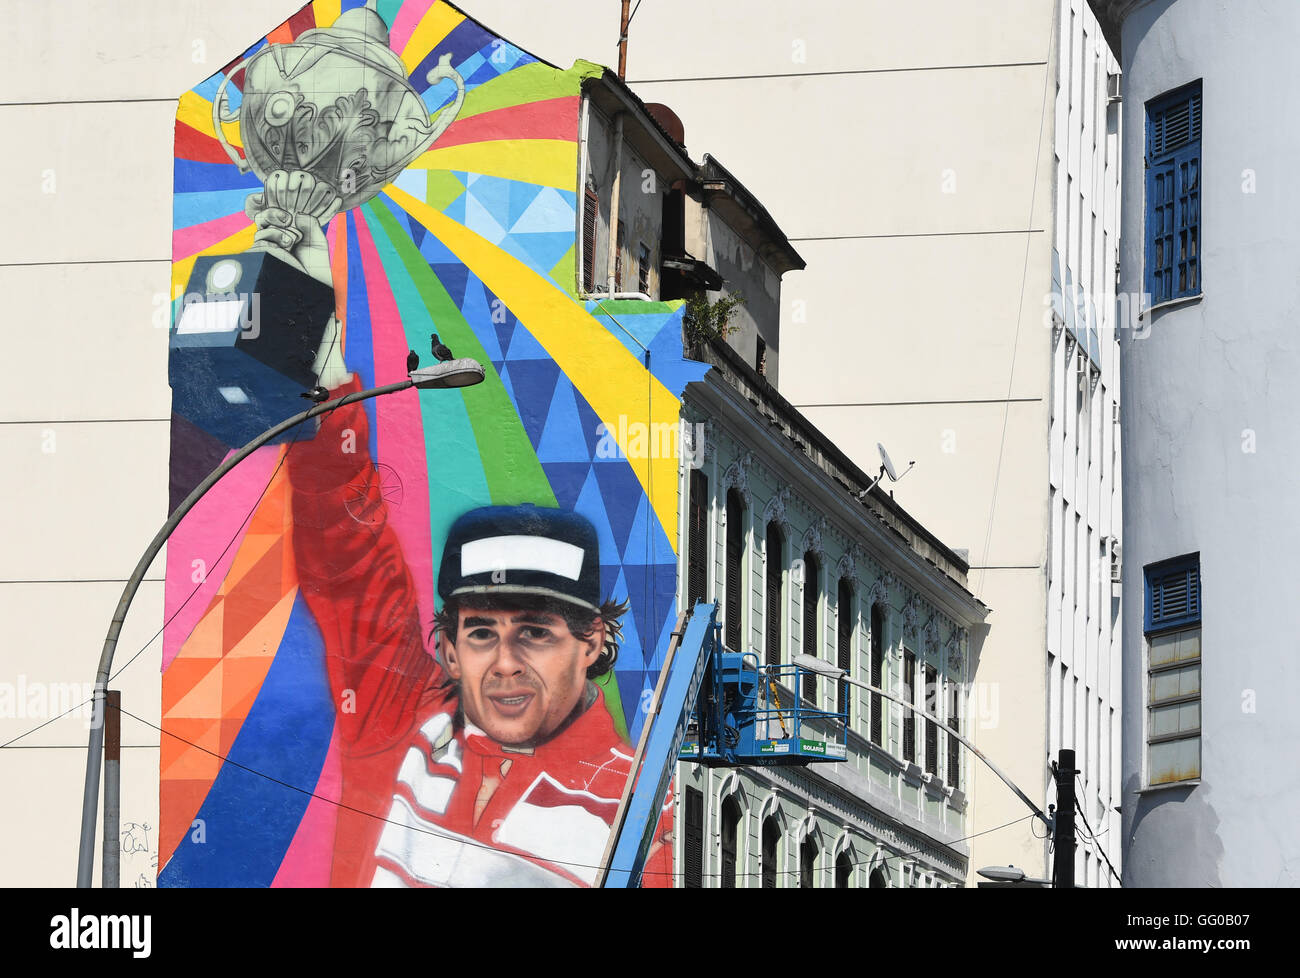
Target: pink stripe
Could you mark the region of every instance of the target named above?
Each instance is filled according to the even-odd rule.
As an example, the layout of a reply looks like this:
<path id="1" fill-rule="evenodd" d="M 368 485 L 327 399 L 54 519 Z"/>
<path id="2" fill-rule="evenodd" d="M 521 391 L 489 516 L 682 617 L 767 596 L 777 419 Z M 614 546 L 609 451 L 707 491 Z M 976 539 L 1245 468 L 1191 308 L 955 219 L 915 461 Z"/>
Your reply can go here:
<path id="1" fill-rule="evenodd" d="M 279 446 L 268 446 L 259 450 L 233 469 L 220 483 L 220 491 L 211 492 L 197 503 L 169 539 L 164 594 L 164 620 L 169 622 L 164 629 L 162 668 L 167 668 L 208 608 L 225 578 L 242 542 L 250 513 L 269 481 L 280 451 Z M 196 585 L 194 578 L 202 569 L 202 584 Z M 193 564 L 197 559 L 203 562 L 202 568 Z"/>
<path id="2" fill-rule="evenodd" d="M 185 228 L 174 230 L 173 235 L 173 261 L 189 257 L 231 236 L 251 224 L 247 216 L 241 212 Z"/>
<path id="3" fill-rule="evenodd" d="M 419 23 L 434 4 L 435 0 L 409 0 L 400 9 L 390 29 L 390 47 L 400 56 Z"/>
<path id="4" fill-rule="evenodd" d="M 296 833 L 271 885 L 275 887 L 328 887 L 330 883 L 331 859 L 335 841 L 338 808 L 336 803 L 341 799 L 342 777 L 337 725 L 314 791 L 316 797 L 312 798 L 300 822 Z"/>
<path id="5" fill-rule="evenodd" d="M 402 481 L 402 497 L 399 505 L 389 498 L 389 525 L 394 529 L 414 583 L 422 628 L 427 629 L 433 621 L 433 572 L 429 496 L 429 479 L 418 392 L 407 391 L 394 396 L 376 399 L 378 462 L 391 467 Z M 405 362 L 410 347 L 388 281 L 388 273 L 380 261 L 366 220 L 358 209 L 356 229 L 370 307 L 375 385 L 380 386 L 406 378 Z"/>

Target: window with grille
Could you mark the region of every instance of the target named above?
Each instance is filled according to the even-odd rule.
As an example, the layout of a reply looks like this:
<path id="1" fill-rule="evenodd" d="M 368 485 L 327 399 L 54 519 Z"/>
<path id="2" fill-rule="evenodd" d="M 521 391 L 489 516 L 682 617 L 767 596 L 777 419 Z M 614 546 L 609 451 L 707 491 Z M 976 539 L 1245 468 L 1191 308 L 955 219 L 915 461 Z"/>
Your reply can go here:
<path id="1" fill-rule="evenodd" d="M 1201 625 L 1202 592 L 1199 574 L 1199 553 L 1147 566 L 1145 570 L 1145 633 L 1147 653 L 1146 728 L 1148 786 L 1199 779 L 1201 768 Z"/>
<path id="2" fill-rule="evenodd" d="M 815 555 L 811 551 L 804 553 L 803 592 L 803 621 L 802 637 L 804 654 L 817 657 L 820 645 L 817 629 L 817 613 L 820 572 L 819 564 Z M 816 703 L 816 674 L 810 671 L 804 671 L 802 697 L 811 702 Z"/>
<path id="3" fill-rule="evenodd" d="M 1199 258 L 1202 251 L 1200 212 L 1202 105 L 1201 82 L 1197 81 L 1147 104 L 1146 204 L 1146 285 L 1153 304 L 1172 299 L 1199 294 L 1202 290 L 1202 278 Z"/>
<path id="4" fill-rule="evenodd" d="M 933 775 L 938 775 L 939 737 L 938 725 L 933 721 L 927 718 L 925 722 L 925 771 Z M 924 668 L 925 685 L 924 700 L 924 711 L 931 716 L 938 715 L 938 677 L 936 667 L 927 664 Z"/>
<path id="5" fill-rule="evenodd" d="M 725 598 L 726 646 L 734 651 L 742 651 L 741 607 L 742 601 L 744 538 L 744 517 L 745 509 L 743 499 L 737 490 L 731 488 L 727 495 L 726 512 L 727 516 L 726 539 L 726 593 Z"/>
<path id="6" fill-rule="evenodd" d="M 707 579 L 707 549 L 709 501 L 708 496 L 708 480 L 701 470 L 692 468 L 690 476 L 688 510 L 687 544 L 688 548 L 688 610 L 694 608 L 695 604 L 706 599 Z"/>
<path id="7" fill-rule="evenodd" d="M 761 888 L 776 888 L 778 849 L 780 831 L 775 817 L 769 817 L 763 822 L 761 844 Z"/>
<path id="8" fill-rule="evenodd" d="M 684 795 L 685 818 L 684 851 L 684 888 L 703 888 L 703 857 L 704 815 L 703 794 L 700 790 L 687 786 Z"/>
<path id="9" fill-rule="evenodd" d="M 624 283 L 623 276 L 624 264 L 623 260 L 625 236 L 625 222 L 620 220 L 617 225 L 616 253 L 615 262 L 615 291 L 622 292 Z"/>
<path id="10" fill-rule="evenodd" d="M 721 870 L 720 887 L 725 888 L 735 888 L 739 830 L 742 814 L 740 807 L 734 797 L 729 797 L 723 802 L 721 814 Z"/>
<path id="11" fill-rule="evenodd" d="M 955 789 L 960 789 L 960 743 L 955 736 L 948 735 L 948 751 L 946 777 L 946 783 Z M 959 713 L 961 686 L 956 680 L 950 680 L 949 685 L 949 706 L 947 720 L 948 727 L 955 733 L 960 733 Z"/>
<path id="12" fill-rule="evenodd" d="M 853 589 L 848 579 L 840 579 L 837 600 L 837 666 L 848 675 L 852 675 L 851 660 L 851 646 L 854 620 L 853 609 Z M 838 684 L 837 710 L 846 714 L 846 724 L 851 723 L 850 709 L 851 705 L 850 684 L 842 679 Z"/>
<path id="13" fill-rule="evenodd" d="M 783 624 L 781 593 L 782 584 L 783 536 L 777 522 L 772 522 L 767 525 L 765 549 L 766 563 L 765 664 L 770 665 L 779 665 L 781 660 L 781 640 Z"/>
<path id="14" fill-rule="evenodd" d="M 884 642 L 884 616 L 881 608 L 878 604 L 871 607 L 871 645 L 870 684 L 877 688 L 883 688 Z M 883 699 L 880 694 L 874 692 L 871 696 L 871 716 L 870 737 L 872 742 L 879 746 L 883 746 Z"/>
<path id="15" fill-rule="evenodd" d="M 648 296 L 650 289 L 650 261 L 651 257 L 649 248 L 643 243 L 639 244 L 638 260 L 638 291 Z"/>
<path id="16" fill-rule="evenodd" d="M 802 842 L 800 848 L 800 888 L 815 888 L 815 876 L 818 848 L 812 836 L 808 835 Z"/>
<path id="17" fill-rule="evenodd" d="M 598 195 L 589 187 L 585 192 L 583 223 L 583 291 L 590 292 L 595 289 L 596 239 L 599 200 Z"/>
<path id="18" fill-rule="evenodd" d="M 915 712 L 908 708 L 902 708 L 903 718 L 902 735 L 903 745 L 903 759 L 914 764 L 916 759 L 915 742 Z M 914 653 L 904 648 L 903 677 L 903 701 L 910 706 L 915 706 L 915 670 L 916 662 Z"/>

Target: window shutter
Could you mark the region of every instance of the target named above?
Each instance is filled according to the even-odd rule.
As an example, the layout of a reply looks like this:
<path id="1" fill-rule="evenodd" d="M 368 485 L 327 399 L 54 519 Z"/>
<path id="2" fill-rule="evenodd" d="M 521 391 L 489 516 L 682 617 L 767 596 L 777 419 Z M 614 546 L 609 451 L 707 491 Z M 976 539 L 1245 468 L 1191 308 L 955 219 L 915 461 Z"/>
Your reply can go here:
<path id="1" fill-rule="evenodd" d="M 948 735 L 948 753 L 946 779 L 946 783 L 954 788 L 960 788 L 960 761 L 959 750 L 960 744 L 956 737 Z M 950 684 L 950 701 L 947 722 L 950 729 L 955 732 L 960 732 L 959 719 L 960 685 L 953 680 Z"/>
<path id="2" fill-rule="evenodd" d="M 915 714 L 913 710 L 904 707 L 903 711 L 903 759 L 909 762 L 915 763 Z M 914 688 L 915 684 L 915 656 L 911 651 L 904 649 L 904 701 L 911 706 L 915 704 Z"/>
<path id="3" fill-rule="evenodd" d="M 929 774 L 938 774 L 938 727 L 933 721 L 925 719 L 925 769 Z M 924 699 L 925 711 L 932 716 L 937 712 L 937 672 L 935 667 L 927 665 L 924 670 L 926 686 Z"/>
<path id="4" fill-rule="evenodd" d="M 726 604 L 725 608 L 726 630 L 726 644 L 732 651 L 744 651 L 741 647 L 741 606 L 744 536 L 744 504 L 738 492 L 733 489 L 728 492 L 727 501 L 726 558 Z"/>
<path id="5" fill-rule="evenodd" d="M 770 665 L 779 665 L 781 656 L 781 638 L 782 626 L 781 597 L 783 542 L 782 534 L 777 524 L 773 522 L 768 525 L 766 540 L 766 645 L 765 664 Z"/>
<path id="6" fill-rule="evenodd" d="M 1199 619 L 1200 615 L 1199 566 L 1183 566 L 1152 576 L 1150 583 L 1150 609 L 1148 630 L 1174 626 Z"/>
<path id="7" fill-rule="evenodd" d="M 839 584 L 837 610 L 837 666 L 847 674 L 851 674 L 851 646 L 853 627 L 853 593 L 852 588 L 846 579 L 841 579 Z M 849 684 L 842 679 L 838 684 L 838 711 L 849 715 L 851 702 Z M 846 722 L 852 721 L 850 716 Z"/>
<path id="8" fill-rule="evenodd" d="M 699 469 L 693 469 L 691 473 L 688 522 L 688 607 L 693 609 L 695 604 L 704 600 L 707 582 L 708 479 Z"/>
<path id="9" fill-rule="evenodd" d="M 1173 152 L 1201 138 L 1201 95 L 1199 91 L 1175 102 L 1156 112 L 1153 117 L 1152 155 L 1157 156 Z"/>
<path id="10" fill-rule="evenodd" d="M 835 881 L 835 888 L 849 888 L 852 870 L 852 864 L 847 852 L 843 852 L 836 858 Z"/>
<path id="11" fill-rule="evenodd" d="M 721 834 L 721 888 L 736 888 L 736 875 L 738 831 L 741 814 L 739 806 L 733 798 L 729 798 L 723 803 Z"/>
<path id="12" fill-rule="evenodd" d="M 583 290 L 589 292 L 594 291 L 596 238 L 598 207 L 598 195 L 588 188 L 585 193 L 583 229 Z"/>
<path id="13" fill-rule="evenodd" d="M 815 866 L 818 850 L 811 836 L 808 836 L 801 844 L 800 852 L 801 860 L 801 873 L 800 888 L 815 888 Z"/>
<path id="14" fill-rule="evenodd" d="M 819 581 L 819 564 L 813 552 L 807 552 L 804 557 L 803 606 L 803 623 L 802 650 L 805 654 L 816 657 L 819 649 L 817 630 L 817 612 Z M 816 675 L 811 672 L 804 672 L 802 698 L 816 703 Z"/>
<path id="15" fill-rule="evenodd" d="M 871 685 L 877 688 L 883 688 L 883 632 L 884 626 L 883 615 L 879 606 L 873 604 L 871 614 Z M 871 723 L 870 736 L 873 743 L 883 747 L 883 698 L 874 692 L 871 696 Z"/>
<path id="16" fill-rule="evenodd" d="M 703 794 L 698 789 L 687 787 L 685 793 L 685 809 L 684 868 L 684 884 L 686 888 L 702 888 L 703 880 Z"/>

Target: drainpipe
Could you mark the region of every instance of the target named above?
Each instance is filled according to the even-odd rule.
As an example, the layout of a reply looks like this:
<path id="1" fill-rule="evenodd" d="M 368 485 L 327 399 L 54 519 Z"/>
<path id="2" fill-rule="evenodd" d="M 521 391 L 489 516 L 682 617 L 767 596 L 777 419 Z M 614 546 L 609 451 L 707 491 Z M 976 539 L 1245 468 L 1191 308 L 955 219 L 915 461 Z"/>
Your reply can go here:
<path id="1" fill-rule="evenodd" d="M 615 118 L 614 141 L 614 169 L 611 199 L 607 278 L 607 294 L 613 296 L 617 290 L 616 276 L 615 272 L 619 248 L 618 235 L 618 219 L 620 204 L 621 170 L 625 112 L 619 112 Z"/>
<path id="2" fill-rule="evenodd" d="M 576 261 L 575 266 L 576 290 L 579 295 L 583 295 L 587 284 L 584 277 L 585 262 L 585 194 L 587 189 L 588 171 L 588 138 L 590 111 L 590 98 L 584 92 L 581 105 L 579 142 L 577 211 L 576 218 Z"/>

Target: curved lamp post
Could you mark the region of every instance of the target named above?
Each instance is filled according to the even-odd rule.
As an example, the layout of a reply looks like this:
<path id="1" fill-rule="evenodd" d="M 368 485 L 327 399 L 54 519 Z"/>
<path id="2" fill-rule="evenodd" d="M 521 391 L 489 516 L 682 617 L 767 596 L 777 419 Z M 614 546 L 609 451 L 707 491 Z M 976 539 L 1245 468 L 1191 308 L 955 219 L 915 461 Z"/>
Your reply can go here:
<path id="1" fill-rule="evenodd" d="M 905 707 L 942 728 L 988 767 L 1017 795 L 1044 824 L 1050 828 L 1052 823 L 1046 814 L 1008 777 L 990 760 L 969 741 L 938 718 L 886 691 L 849 677 L 844 670 L 825 661 L 805 654 L 793 656 L 792 664 L 827 677 L 840 680 L 886 698 Z"/>
<path id="2" fill-rule="evenodd" d="M 344 405 L 408 389 L 436 389 L 466 387 L 481 383 L 484 378 L 484 366 L 470 358 L 460 358 L 417 369 L 405 380 L 353 393 L 315 405 L 262 433 L 225 460 L 197 486 L 169 517 L 150 543 L 127 582 L 109 627 L 102 651 L 93 694 L 94 712 L 89 740 L 79 848 L 77 887 L 91 887 L 93 872 L 93 852 L 99 794 L 104 735 L 103 725 L 105 700 L 115 649 L 126 615 L 147 570 L 167 540 L 190 510 L 207 492 L 242 460 L 285 431 Z"/>

